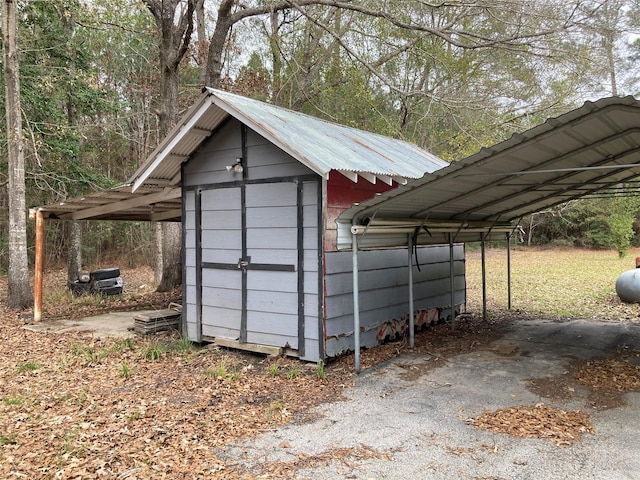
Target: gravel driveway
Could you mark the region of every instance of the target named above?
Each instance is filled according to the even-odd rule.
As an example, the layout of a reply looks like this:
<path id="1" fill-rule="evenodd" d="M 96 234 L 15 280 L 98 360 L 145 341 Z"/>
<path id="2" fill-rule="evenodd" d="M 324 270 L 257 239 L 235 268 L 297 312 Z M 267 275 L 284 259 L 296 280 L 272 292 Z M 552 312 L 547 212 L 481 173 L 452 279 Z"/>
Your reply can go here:
<path id="1" fill-rule="evenodd" d="M 609 406 L 601 399 L 594 401 L 592 390 L 576 382 L 571 373 L 573 367 L 592 359 L 607 359 L 625 352 L 640 351 L 640 327 L 636 325 L 575 320 L 570 322 L 532 321 L 515 321 L 503 337 L 470 353 L 450 357 L 433 369 L 428 366 L 434 359 L 428 355 L 407 354 L 359 375 L 353 387 L 344 389 L 347 400 L 323 405 L 310 412 L 306 421 L 292 423 L 265 433 L 260 438 L 229 447 L 222 455 L 237 462 L 237 469 L 255 473 L 255 478 L 366 479 L 640 479 L 640 455 L 637 444 L 640 431 L 640 393 L 634 392 L 612 397 Z M 465 420 L 485 411 L 540 403 L 562 410 L 580 410 L 588 412 L 595 431 L 573 444 L 562 447 L 547 439 L 523 438 L 473 427 Z M 531 379 L 549 380 L 567 395 L 557 395 L 532 388 Z M 639 358 L 629 356 L 631 363 Z"/>

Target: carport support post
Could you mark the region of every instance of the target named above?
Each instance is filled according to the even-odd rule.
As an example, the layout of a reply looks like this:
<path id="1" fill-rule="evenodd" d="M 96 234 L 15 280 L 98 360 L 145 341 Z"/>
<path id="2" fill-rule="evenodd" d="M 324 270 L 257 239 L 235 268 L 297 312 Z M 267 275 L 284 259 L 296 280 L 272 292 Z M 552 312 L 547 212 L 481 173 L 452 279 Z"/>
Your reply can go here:
<path id="1" fill-rule="evenodd" d="M 451 318 L 451 331 L 454 331 L 455 327 L 455 302 L 454 279 L 454 273 L 455 275 L 454 266 L 454 250 L 453 237 L 451 233 L 449 233 L 449 242 L 450 264 L 450 286 Z"/>
<path id="2" fill-rule="evenodd" d="M 508 310 L 511 310 L 512 306 L 511 280 L 511 250 L 510 246 L 511 242 L 510 241 L 511 235 L 507 233 L 506 237 L 507 255 L 507 281 L 508 303 Z"/>
<path id="3" fill-rule="evenodd" d="M 34 307 L 33 311 L 34 321 L 38 322 L 42 319 L 43 289 L 43 267 L 44 245 L 44 216 L 42 210 L 36 209 L 34 213 L 35 217 L 35 261 L 34 284 Z"/>
<path id="4" fill-rule="evenodd" d="M 360 374 L 360 329 L 359 306 L 359 293 L 358 270 L 358 257 L 357 234 L 353 233 L 352 236 L 352 261 L 353 291 L 354 338 L 355 368 L 356 373 Z"/>
<path id="5" fill-rule="evenodd" d="M 414 330 L 414 303 L 413 280 L 413 258 L 412 254 L 413 250 L 413 238 L 410 233 L 408 236 L 408 273 L 409 295 L 409 328 L 410 348 L 414 350 L 414 339 L 415 335 Z"/>
<path id="6" fill-rule="evenodd" d="M 481 233 L 481 259 L 482 281 L 482 303 L 483 321 L 487 321 L 487 309 L 486 286 L 486 261 L 485 240 L 485 236 Z"/>

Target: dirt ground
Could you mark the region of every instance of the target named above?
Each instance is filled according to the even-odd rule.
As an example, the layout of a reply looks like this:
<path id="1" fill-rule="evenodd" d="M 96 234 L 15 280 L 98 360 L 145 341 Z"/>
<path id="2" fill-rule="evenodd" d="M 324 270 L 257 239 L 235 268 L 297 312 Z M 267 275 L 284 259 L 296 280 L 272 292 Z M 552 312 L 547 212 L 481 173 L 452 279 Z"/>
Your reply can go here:
<path id="1" fill-rule="evenodd" d="M 472 313 L 460 320 L 454 333 L 444 324 L 418 333 L 414 352 L 402 340 L 362 352 L 363 375 L 353 375 L 353 356 L 345 356 L 325 366 L 188 344 L 172 334 L 143 338 L 97 338 L 88 328 L 62 332 L 25 330 L 32 323 L 27 312 L 11 312 L 0 304 L 2 348 L 0 352 L 0 478 L 167 478 L 274 479 L 535 478 L 639 478 L 640 464 L 635 451 L 640 409 L 640 335 L 635 322 L 603 322 L 592 320 L 551 321 L 526 317 L 518 312 L 493 316 L 487 323 Z M 55 290 L 64 273 L 51 272 L 45 280 L 45 314 L 52 319 L 77 319 L 93 314 L 141 308 L 164 308 L 179 293 L 155 294 L 149 285 L 150 270 L 125 272 L 129 284 L 122 299 L 76 299 Z M 0 298 L 4 300 L 6 286 L 0 282 Z"/>

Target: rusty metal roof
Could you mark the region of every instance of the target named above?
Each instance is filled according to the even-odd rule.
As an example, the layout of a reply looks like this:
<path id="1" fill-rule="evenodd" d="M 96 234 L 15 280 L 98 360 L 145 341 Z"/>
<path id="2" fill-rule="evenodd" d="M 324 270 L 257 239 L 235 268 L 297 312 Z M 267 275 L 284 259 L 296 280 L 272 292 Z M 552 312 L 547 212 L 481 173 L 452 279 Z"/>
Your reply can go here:
<path id="1" fill-rule="evenodd" d="M 320 175 L 326 176 L 332 171 L 338 171 L 355 181 L 359 174 L 370 180 L 380 179 L 390 184 L 394 180 L 400 183 L 406 183 L 405 179 L 415 179 L 448 165 L 445 161 L 407 142 L 332 123 L 304 114 L 226 92 L 207 88 L 198 100 L 133 176 L 130 181 L 135 190 L 146 182 L 161 185 L 178 185 L 180 181 L 180 165 L 189 158 L 227 116 L 231 115 L 248 126 L 300 162 Z"/>
<path id="2" fill-rule="evenodd" d="M 449 233 L 458 241 L 477 241 L 483 235 L 500 233 L 503 239 L 510 225 L 521 217 L 571 200 L 594 195 L 617 195 L 621 193 L 619 184 L 633 180 L 640 175 L 640 101 L 630 97 L 612 97 L 586 103 L 581 107 L 555 118 L 462 160 L 345 211 L 338 219 L 338 248 L 351 248 L 352 226 L 368 226 L 358 245 L 362 248 L 406 244 L 408 233 L 421 226 L 420 243 L 447 243 Z M 362 233 L 366 228 L 354 228 Z"/>

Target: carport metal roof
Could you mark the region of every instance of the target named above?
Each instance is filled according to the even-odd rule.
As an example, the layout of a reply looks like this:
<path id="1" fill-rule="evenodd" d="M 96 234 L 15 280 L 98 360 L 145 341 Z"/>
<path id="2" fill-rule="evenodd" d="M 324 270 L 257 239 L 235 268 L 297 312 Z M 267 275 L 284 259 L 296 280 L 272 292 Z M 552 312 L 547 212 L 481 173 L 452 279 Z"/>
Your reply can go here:
<path id="1" fill-rule="evenodd" d="M 473 241 L 497 237 L 502 238 L 513 229 L 512 223 L 524 216 L 570 200 L 595 194 L 617 194 L 620 183 L 629 182 L 640 175 L 640 101 L 629 96 L 624 98 L 612 97 L 586 103 L 581 107 L 546 122 L 478 153 L 349 209 L 338 218 L 338 248 L 351 249 L 353 233 L 358 236 L 358 248 L 378 247 L 407 244 L 407 235 L 413 232 L 415 241 L 421 244 L 449 244 L 450 234 L 455 242 Z"/>

